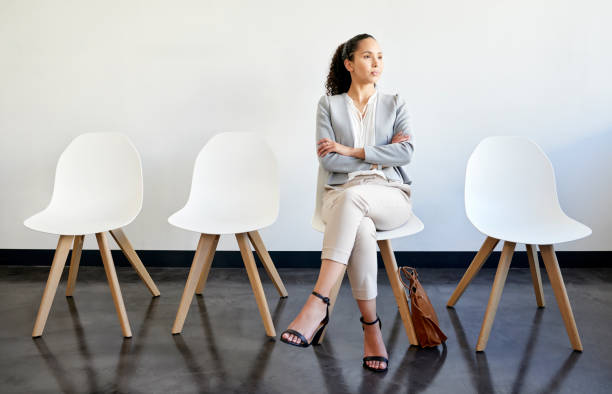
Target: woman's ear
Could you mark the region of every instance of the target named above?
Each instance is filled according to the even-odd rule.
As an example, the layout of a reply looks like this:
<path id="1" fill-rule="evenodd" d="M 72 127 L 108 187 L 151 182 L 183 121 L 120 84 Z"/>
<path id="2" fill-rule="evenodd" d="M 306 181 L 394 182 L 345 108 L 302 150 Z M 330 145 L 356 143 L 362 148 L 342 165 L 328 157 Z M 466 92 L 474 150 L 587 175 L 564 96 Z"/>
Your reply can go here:
<path id="1" fill-rule="evenodd" d="M 354 70 L 350 60 L 349 59 L 345 59 L 344 61 L 344 65 L 346 69 L 350 72 L 353 72 Z"/>

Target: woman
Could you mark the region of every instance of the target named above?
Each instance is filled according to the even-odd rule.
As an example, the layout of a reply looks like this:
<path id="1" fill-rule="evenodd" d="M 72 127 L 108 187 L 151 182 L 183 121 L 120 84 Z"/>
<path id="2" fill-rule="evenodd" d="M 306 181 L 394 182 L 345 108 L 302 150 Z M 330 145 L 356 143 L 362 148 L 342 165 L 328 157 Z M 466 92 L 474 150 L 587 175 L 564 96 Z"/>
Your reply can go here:
<path id="1" fill-rule="evenodd" d="M 314 290 L 301 311 L 281 337 L 281 341 L 297 346 L 306 347 L 312 343 L 317 344 L 328 319 L 329 293 L 346 266 L 354 297 L 362 314 L 361 320 L 364 333 L 364 368 L 384 373 L 387 369 L 388 357 L 381 333 L 381 323 L 376 312 L 376 283 L 377 269 L 376 246 L 376 230 L 391 230 L 407 222 L 412 214 L 409 187 L 410 181 L 401 166 L 406 165 L 412 157 L 413 149 L 407 111 L 404 102 L 396 95 L 388 95 L 377 91 L 376 84 L 383 70 L 383 56 L 377 41 L 369 34 L 360 34 L 340 45 L 333 56 L 326 84 L 327 93 L 319 101 L 317 115 L 317 151 L 320 163 L 330 174 L 324 193 L 321 215 L 326 225 L 323 243 L 321 269 Z"/>

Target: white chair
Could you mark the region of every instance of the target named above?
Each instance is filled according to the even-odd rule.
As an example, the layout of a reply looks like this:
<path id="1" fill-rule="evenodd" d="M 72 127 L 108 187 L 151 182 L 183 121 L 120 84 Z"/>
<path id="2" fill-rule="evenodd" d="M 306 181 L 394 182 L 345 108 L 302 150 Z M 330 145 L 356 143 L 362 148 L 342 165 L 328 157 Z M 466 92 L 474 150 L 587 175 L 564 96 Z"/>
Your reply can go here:
<path id="1" fill-rule="evenodd" d="M 74 241 L 66 293 L 69 298 L 73 294 L 78 271 L 84 235 L 95 233 L 114 302 L 121 325 L 124 337 L 131 337 L 131 331 L 109 247 L 104 232 L 109 231 L 141 278 L 154 296 L 159 296 L 159 291 L 121 228 L 132 222 L 141 210 L 143 195 L 142 169 L 139 154 L 126 136 L 116 133 L 88 133 L 79 136 L 70 143 L 59 158 L 52 197 L 48 207 L 26 220 L 24 225 L 34 230 L 60 235 L 47 282 L 37 316 L 32 336 L 37 337 L 42 335 L 45 325 L 71 245 Z"/>
<path id="2" fill-rule="evenodd" d="M 487 237 L 447 303 L 448 307 L 453 307 L 499 241 L 504 239 L 504 244 L 476 348 L 477 351 L 484 351 L 486 346 L 503 289 L 516 243 L 525 243 L 538 307 L 545 307 L 536 246 L 538 245 L 573 348 L 582 352 L 582 347 L 567 294 L 553 247 L 554 243 L 565 242 L 582 238 L 591 234 L 591 229 L 567 216 L 560 207 L 557 195 L 553 167 L 546 155 L 535 143 L 523 137 L 490 137 L 483 140 L 476 148 L 468 160 L 465 185 L 465 205 L 467 217 L 475 227 Z"/>
<path id="3" fill-rule="evenodd" d="M 377 241 L 389 280 L 397 303 L 402 321 L 408 338 L 411 345 L 419 345 L 412 322 L 408 302 L 404 288 L 398 276 L 398 269 L 393 250 L 391 244 L 390 240 L 415 234 L 424 229 L 424 225 L 418 217 L 413 214 L 408 222 L 398 228 L 387 231 L 376 231 Z M 315 202 L 315 209 L 312 220 L 312 226 L 316 231 L 325 232 L 325 224 L 321 217 L 321 212 L 324 189 L 330 174 L 330 173 L 321 166 L 319 166 L 317 181 L 317 186 Z M 330 293 L 330 316 L 334 306 L 344 277 L 345 265 L 343 271 Z M 321 336 L 319 343 L 323 341 L 327 328 L 325 328 Z"/>
<path id="4" fill-rule="evenodd" d="M 169 223 L 177 227 L 201 234 L 172 330 L 172 334 L 179 334 L 182 330 L 194 293 L 202 294 L 210 269 L 215 251 L 221 234 L 235 234 L 265 329 L 267 335 L 273 338 L 276 334 L 254 258 L 249 244 L 250 240 L 281 297 L 287 297 L 287 292 L 257 230 L 273 224 L 279 213 L 279 181 L 276 161 L 273 153 L 266 143 L 254 133 L 230 132 L 216 135 L 210 139 L 200 152 L 195 163 L 190 194 L 186 205 L 168 218 Z"/>

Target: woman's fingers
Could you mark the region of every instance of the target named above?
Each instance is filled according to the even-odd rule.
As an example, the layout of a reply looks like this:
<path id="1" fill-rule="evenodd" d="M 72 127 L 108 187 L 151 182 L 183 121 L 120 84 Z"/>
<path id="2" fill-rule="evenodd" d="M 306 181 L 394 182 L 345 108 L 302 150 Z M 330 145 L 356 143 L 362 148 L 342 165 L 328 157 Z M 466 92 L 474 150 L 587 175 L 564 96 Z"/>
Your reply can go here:
<path id="1" fill-rule="evenodd" d="M 322 157 L 323 157 L 329 153 L 333 152 L 331 148 L 322 148 L 318 150 L 318 155 Z"/>
<path id="2" fill-rule="evenodd" d="M 325 148 L 331 148 L 331 149 L 335 148 L 336 144 L 335 142 L 329 139 L 326 138 L 321 140 L 317 143 L 318 145 L 318 149 Z"/>
<path id="3" fill-rule="evenodd" d="M 329 139 L 325 138 L 326 139 L 321 139 L 318 143 L 318 145 L 317 152 L 319 156 L 323 157 L 327 154 L 336 150 L 336 146 L 335 142 L 334 142 Z"/>
<path id="4" fill-rule="evenodd" d="M 398 143 L 410 140 L 410 136 L 409 134 L 405 134 L 401 132 L 396 134 L 395 134 L 392 139 L 392 143 Z"/>

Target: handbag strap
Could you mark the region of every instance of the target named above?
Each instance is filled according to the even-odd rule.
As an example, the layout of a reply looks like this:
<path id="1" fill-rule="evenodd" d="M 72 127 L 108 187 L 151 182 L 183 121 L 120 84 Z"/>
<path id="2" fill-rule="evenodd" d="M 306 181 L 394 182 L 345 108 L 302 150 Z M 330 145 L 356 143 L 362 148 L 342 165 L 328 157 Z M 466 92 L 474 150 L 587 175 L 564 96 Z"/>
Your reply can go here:
<path id="1" fill-rule="evenodd" d="M 418 273 L 417 273 L 415 268 L 406 266 L 403 266 L 398 268 L 398 275 L 403 286 L 409 290 L 409 292 L 410 292 L 414 291 L 411 289 L 410 283 L 407 284 L 404 280 L 404 276 L 408 278 L 415 277 L 413 278 L 418 279 Z"/>

